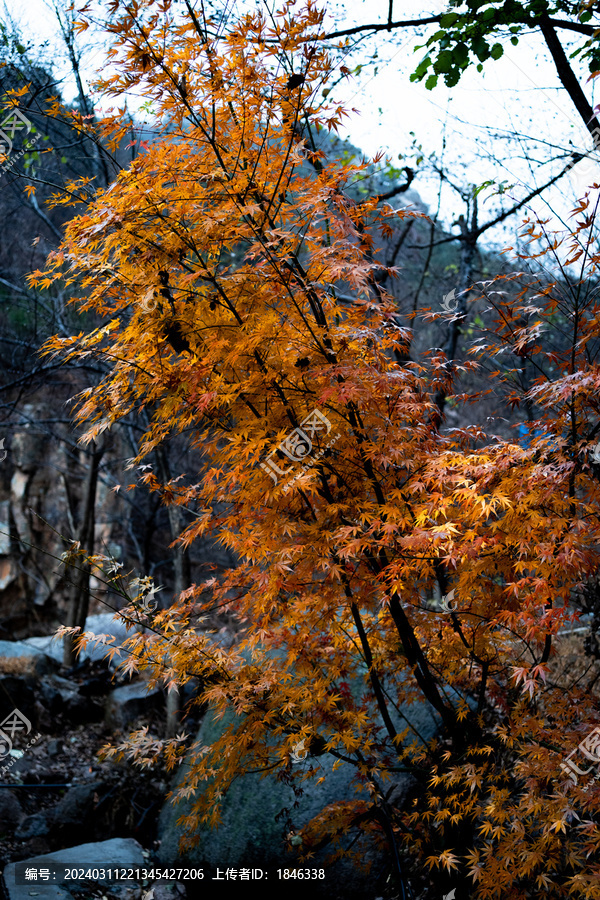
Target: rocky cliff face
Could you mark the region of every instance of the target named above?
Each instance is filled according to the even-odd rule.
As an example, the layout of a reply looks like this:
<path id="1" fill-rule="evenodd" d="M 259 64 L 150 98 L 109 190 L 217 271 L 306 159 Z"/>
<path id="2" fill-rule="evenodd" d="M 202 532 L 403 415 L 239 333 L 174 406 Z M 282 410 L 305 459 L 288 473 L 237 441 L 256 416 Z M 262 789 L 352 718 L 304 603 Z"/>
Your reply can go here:
<path id="1" fill-rule="evenodd" d="M 73 592 L 73 575 L 66 575 L 60 557 L 73 540 L 79 540 L 90 464 L 90 451 L 77 445 L 77 436 L 68 424 L 55 425 L 47 418 L 53 413 L 47 402 L 39 402 L 21 407 L 19 420 L 5 442 L 6 457 L 0 464 L 0 640 L 16 640 L 47 633 L 66 621 Z M 173 539 L 169 516 L 159 497 L 150 496 L 143 486 L 128 492 L 135 483 L 135 474 L 124 477 L 125 461 L 133 454 L 122 433 L 116 433 L 106 443 L 96 488 L 94 512 L 94 552 L 117 558 L 132 577 L 150 575 L 165 589 L 157 596 L 162 606 L 170 604 L 175 587 L 174 551 L 169 547 Z M 208 539 L 195 544 L 188 560 L 186 588 L 194 581 L 235 564 L 232 555 Z M 90 612 L 103 612 L 122 605 L 116 595 L 110 595 L 102 583 L 92 576 L 90 586 Z M 198 461 L 191 450 L 185 449 L 178 460 L 178 473 L 186 467 L 195 475 L 198 470 Z M 189 522 L 183 512 L 180 523 L 181 529 Z M 113 490 L 119 481 L 122 490 Z"/>
<path id="2" fill-rule="evenodd" d="M 2 464 L 5 471 L 3 495 L 0 504 L 0 637 L 10 639 L 17 639 L 46 631 L 49 624 L 64 611 L 58 589 L 62 577 L 58 560 L 66 545 L 58 533 L 66 526 L 65 513 L 68 507 L 64 477 L 70 468 L 65 446 L 35 424 L 36 416 L 40 417 L 41 409 L 30 406 L 23 409 L 23 423 L 13 434 L 7 449 L 7 458 Z"/>

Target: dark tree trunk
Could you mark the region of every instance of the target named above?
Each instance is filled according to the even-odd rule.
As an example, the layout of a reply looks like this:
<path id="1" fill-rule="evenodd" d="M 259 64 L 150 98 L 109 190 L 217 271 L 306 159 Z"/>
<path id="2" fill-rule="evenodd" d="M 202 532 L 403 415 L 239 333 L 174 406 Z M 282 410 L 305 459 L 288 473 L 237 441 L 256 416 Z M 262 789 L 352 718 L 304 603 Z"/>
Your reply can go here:
<path id="1" fill-rule="evenodd" d="M 88 556 L 94 553 L 95 512 L 96 496 L 100 461 L 104 453 L 104 447 L 99 447 L 94 443 L 90 460 L 83 511 L 77 539 Z M 72 566 L 68 567 L 68 572 L 73 572 L 73 594 L 68 616 L 68 626 L 73 627 L 79 626 L 84 631 L 89 608 L 90 586 L 90 566 L 86 561 L 76 568 Z M 73 636 L 68 636 L 64 638 L 63 653 L 63 662 L 65 666 L 73 667 L 76 656 Z"/>

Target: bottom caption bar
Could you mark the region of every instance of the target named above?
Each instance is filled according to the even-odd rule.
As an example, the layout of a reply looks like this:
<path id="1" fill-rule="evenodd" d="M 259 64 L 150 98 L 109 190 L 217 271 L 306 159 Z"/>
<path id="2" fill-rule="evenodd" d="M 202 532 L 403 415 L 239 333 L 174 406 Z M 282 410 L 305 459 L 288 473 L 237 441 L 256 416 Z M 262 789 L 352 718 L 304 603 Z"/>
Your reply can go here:
<path id="1" fill-rule="evenodd" d="M 217 868 L 212 870 L 199 868 L 171 867 L 116 867 L 78 864 L 71 866 L 67 864 L 33 865 L 26 863 L 15 863 L 15 881 L 16 885 L 64 883 L 88 881 L 101 882 L 129 882 L 152 881 L 162 879 L 184 882 L 201 880 L 222 881 L 255 881 L 272 879 L 279 880 L 325 880 L 325 869 L 295 868 L 280 868 L 273 870 L 258 868 Z"/>

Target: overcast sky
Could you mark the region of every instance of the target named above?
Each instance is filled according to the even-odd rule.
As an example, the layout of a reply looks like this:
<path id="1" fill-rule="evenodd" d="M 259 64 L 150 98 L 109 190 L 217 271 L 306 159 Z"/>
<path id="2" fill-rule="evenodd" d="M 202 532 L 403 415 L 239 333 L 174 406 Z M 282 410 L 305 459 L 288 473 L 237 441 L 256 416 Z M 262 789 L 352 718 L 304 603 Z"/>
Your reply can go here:
<path id="1" fill-rule="evenodd" d="M 510 190 L 503 202 L 509 205 L 558 171 L 562 164 L 550 162 L 571 146 L 588 151 L 592 142 L 564 89 L 560 85 L 541 36 L 530 33 L 515 48 L 507 42 L 503 59 L 487 62 L 481 75 L 473 67 L 452 90 L 441 84 L 432 91 L 409 81 L 409 76 L 425 52 L 414 48 L 432 31 L 430 25 L 419 32 L 380 33 L 353 52 L 347 63 L 350 68 L 363 63 L 362 72 L 338 85 L 334 93 L 346 107 L 359 109 L 346 120 L 345 135 L 370 157 L 383 148 L 397 166 L 399 153 L 409 162 L 413 132 L 426 157 L 435 152 L 456 184 L 480 184 L 486 180 L 505 181 Z M 27 42 L 49 42 L 49 54 L 56 76 L 65 76 L 69 67 L 61 61 L 53 17 L 42 0 L 7 0 L 8 9 L 21 26 Z M 366 22 L 386 21 L 389 0 L 347 0 L 326 5 L 339 29 Z M 600 175 L 593 163 L 583 162 L 547 198 L 556 212 L 564 217 L 585 185 Z M 394 19 L 425 17 L 440 12 L 445 6 L 435 0 L 423 4 L 413 0 L 396 1 Z M 436 209 L 439 180 L 423 172 L 413 184 L 432 212 Z M 441 200 L 442 219 L 449 225 L 464 209 L 456 194 L 444 187 Z M 480 217 L 483 222 L 498 209 L 499 198 L 489 190 L 482 192 Z M 508 240 L 518 225 L 517 220 L 509 227 L 488 233 L 500 246 Z M 89 73 L 102 62 L 102 47 L 90 50 L 86 59 Z M 539 199 L 533 204 L 538 212 L 549 211 Z M 593 103 L 593 83 L 584 88 Z M 65 85 L 64 96 L 73 97 L 73 90 Z M 377 48 L 378 59 L 369 59 Z M 579 71 L 586 78 L 587 74 L 582 66 Z"/>
<path id="2" fill-rule="evenodd" d="M 506 41 L 504 56 L 498 61 L 488 61 L 480 75 L 473 66 L 455 87 L 448 89 L 441 83 L 431 92 L 408 78 L 426 51 L 414 49 L 433 31 L 431 26 L 422 29 L 420 38 L 411 30 L 390 38 L 387 32 L 379 34 L 369 42 L 379 51 L 378 74 L 344 89 L 342 99 L 348 104 L 360 108 L 360 115 L 353 116 L 348 128 L 352 141 L 372 155 L 382 146 L 394 156 L 410 147 L 410 131 L 415 132 L 427 156 L 434 150 L 458 180 L 478 184 L 491 179 L 517 184 L 511 195 L 519 199 L 561 168 L 561 163 L 550 163 L 571 145 L 582 150 L 591 150 L 591 138 L 560 83 L 541 36 L 530 32 L 516 48 Z M 580 164 L 548 199 L 560 214 L 568 212 L 581 189 L 594 178 L 600 179 L 600 168 L 589 162 Z M 349 0 L 332 8 L 345 9 L 348 22 L 386 21 L 388 3 L 381 1 Z M 440 13 L 444 4 L 406 1 L 394 8 L 394 19 L 412 19 Z M 431 208 L 435 208 L 438 181 L 414 184 Z M 452 214 L 449 191 L 445 199 L 445 218 Z M 586 80 L 588 73 L 573 60 L 574 67 Z M 591 82 L 585 89 L 593 104 L 593 86 Z M 536 200 L 535 209 L 544 211 L 543 203 Z M 509 137 L 515 134 L 522 136 L 518 142 Z M 485 203 L 481 218 L 485 220 Z M 379 17 L 372 13 L 379 8 Z"/>

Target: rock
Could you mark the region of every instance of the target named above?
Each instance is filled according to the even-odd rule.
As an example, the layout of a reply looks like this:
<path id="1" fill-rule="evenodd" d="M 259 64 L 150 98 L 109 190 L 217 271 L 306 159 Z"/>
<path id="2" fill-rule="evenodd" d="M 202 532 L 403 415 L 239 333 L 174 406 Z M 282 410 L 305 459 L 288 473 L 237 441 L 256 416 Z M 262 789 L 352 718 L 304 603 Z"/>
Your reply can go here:
<path id="1" fill-rule="evenodd" d="M 152 883 L 151 887 L 152 895 L 152 900 L 184 900 L 187 896 L 186 888 L 182 883 L 163 880 L 160 880 Z"/>
<path id="2" fill-rule="evenodd" d="M 15 582 L 16 582 L 19 574 L 19 570 L 18 567 L 13 559 L 4 557 L 5 558 L 0 558 L 0 591 L 4 591 Z"/>
<path id="3" fill-rule="evenodd" d="M 159 818 L 158 835 L 161 841 L 157 856 L 162 865 L 187 864 L 207 869 L 253 867 L 293 867 L 299 865 L 298 858 L 285 850 L 284 835 L 289 829 L 282 811 L 288 810 L 297 831 L 328 805 L 336 801 L 354 799 L 356 783 L 354 770 L 347 764 L 333 771 L 333 758 L 324 756 L 311 761 L 319 769 L 318 776 L 325 776 L 325 782 L 317 786 L 316 779 L 302 783 L 303 795 L 296 798 L 291 787 L 271 777 L 261 778 L 259 774 L 248 774 L 236 779 L 222 802 L 221 810 L 222 824 L 214 831 L 201 824 L 195 833 L 201 837 L 197 846 L 183 854 L 179 853 L 178 842 L 183 833 L 182 827 L 177 824 L 177 818 L 189 814 L 193 797 L 176 804 L 166 803 Z M 333 864 L 325 863 L 330 848 L 318 850 L 310 861 L 310 868 L 326 868 L 326 882 L 310 882 L 311 898 L 353 898 L 357 900 L 368 896 L 372 878 L 345 860 Z M 204 721 L 199 736 L 202 743 L 207 744 L 216 737 L 218 729 L 227 725 L 227 718 L 218 723 Z M 364 859 L 376 864 L 383 860 L 365 839 L 359 846 Z"/>
<path id="4" fill-rule="evenodd" d="M 115 619 L 111 613 L 87 616 L 85 631 L 93 633 L 97 635 L 104 634 L 115 636 L 115 641 L 111 643 L 110 647 L 119 646 L 127 638 L 132 636 L 132 632 L 127 632 L 125 623 L 119 619 Z M 31 647 L 48 655 L 61 664 L 63 659 L 63 644 L 52 635 L 37 637 L 31 637 L 22 642 Z M 99 660 L 104 659 L 109 648 L 100 644 L 96 646 L 94 641 L 91 641 L 78 657 L 79 662 L 85 659 Z M 117 652 L 110 664 L 114 668 L 124 658 L 124 654 Z"/>
<path id="5" fill-rule="evenodd" d="M 15 431 L 11 444 L 11 459 L 14 465 L 27 474 L 33 474 L 39 466 L 39 462 L 46 455 L 49 438 L 47 433 L 37 429 L 29 423 L 24 426 L 23 431 Z"/>
<path id="6" fill-rule="evenodd" d="M 10 501 L 8 500 L 0 501 L 0 555 L 7 556 L 10 554 L 11 547 L 10 532 Z"/>
<path id="7" fill-rule="evenodd" d="M 327 806 L 335 802 L 355 799 L 358 782 L 355 767 L 345 763 L 334 771 L 334 758 L 325 754 L 318 757 L 310 757 L 299 765 L 314 765 L 324 782 L 318 786 L 316 777 L 301 783 L 303 795 L 296 797 L 291 786 L 270 775 L 248 774 L 235 779 L 220 806 L 221 824 L 215 831 L 201 824 L 194 833 L 199 840 L 197 846 L 181 855 L 178 844 L 184 830 L 176 820 L 189 814 L 195 797 L 187 798 L 178 803 L 167 802 L 160 813 L 157 835 L 161 841 L 157 856 L 162 865 L 186 864 L 207 869 L 254 867 L 290 868 L 299 866 L 298 857 L 285 849 L 285 834 L 292 828 L 298 831 Z M 312 898 L 360 900 L 371 895 L 374 887 L 373 876 L 359 870 L 347 859 L 332 864 L 324 862 L 333 848 L 326 847 L 316 851 L 310 862 L 310 868 L 326 868 L 326 881 L 311 881 L 309 891 Z M 440 726 L 425 703 L 403 707 L 402 712 L 425 741 L 432 740 Z M 196 735 L 200 745 L 210 746 L 233 721 L 233 713 L 227 714 L 218 722 L 209 712 Z M 380 870 L 383 858 L 367 837 L 360 839 L 355 846 L 364 861 L 372 862 L 373 870 Z M 401 797 L 413 777 L 400 773 L 396 782 L 385 784 L 388 790 L 393 786 Z M 406 728 L 407 721 L 391 709 L 390 714 L 399 733 Z M 352 691 L 361 692 L 361 681 L 358 677 L 352 685 Z M 412 732 L 406 742 L 414 740 Z M 369 797 L 365 792 L 358 797 Z"/>
<path id="8" fill-rule="evenodd" d="M 104 708 L 97 702 L 84 696 L 79 692 L 78 685 L 65 678 L 55 675 L 52 679 L 45 682 L 40 688 L 43 701 L 51 714 L 64 713 L 71 723 L 76 725 L 100 721 L 104 718 Z"/>
<path id="9" fill-rule="evenodd" d="M 39 685 L 39 697 L 40 701 L 50 715 L 54 716 L 62 710 L 63 706 L 63 699 L 60 692 L 57 688 L 53 679 L 43 679 Z"/>
<path id="10" fill-rule="evenodd" d="M 73 900 L 73 895 L 62 888 L 52 884 L 44 885 L 37 883 L 30 883 L 22 885 L 18 885 L 14 884 L 10 885 L 6 879 L 6 874 L 4 874 L 7 896 L 8 900 L 31 900 L 35 897 L 39 897 L 42 900 Z M 43 859 L 43 857 L 39 857 L 36 859 Z"/>
<path id="11" fill-rule="evenodd" d="M 78 688 L 80 695 L 88 697 L 108 694 L 114 687 L 112 675 L 108 668 L 98 676 L 93 676 L 79 684 Z"/>
<path id="12" fill-rule="evenodd" d="M 32 727 L 36 727 L 38 718 L 35 706 L 35 681 L 30 677 L 25 677 L 10 675 L 0 675 L 0 725 L 15 709 L 30 721 Z M 20 733 L 25 735 L 25 730 Z M 19 742 L 15 742 L 17 747 Z"/>
<path id="13" fill-rule="evenodd" d="M 0 793 L 0 840 L 14 831 L 25 816 L 15 792 L 1 788 Z"/>
<path id="14" fill-rule="evenodd" d="M 46 749 L 48 756 L 53 757 L 61 754 L 63 750 L 63 743 L 62 739 L 53 739 L 48 741 Z"/>
<path id="15" fill-rule="evenodd" d="M 45 812 L 28 815 L 22 822 L 15 832 L 15 837 L 19 840 L 27 840 L 36 837 L 45 837 L 49 832 L 49 825 L 48 818 Z"/>
<path id="16" fill-rule="evenodd" d="M 9 659 L 21 660 L 24 666 L 29 674 L 34 673 L 37 675 L 45 675 L 56 670 L 58 667 L 56 660 L 39 649 L 23 641 L 10 641 L 0 640 L 0 671 L 3 671 L 2 661 Z"/>
<path id="17" fill-rule="evenodd" d="M 104 787 L 103 782 L 92 782 L 84 784 L 75 785 L 67 790 L 66 794 L 52 809 L 49 814 L 52 820 L 53 835 L 55 834 L 63 840 L 71 835 L 80 837 L 94 836 L 95 816 L 95 810 L 98 800 L 98 796 Z"/>
<path id="18" fill-rule="evenodd" d="M 105 712 L 103 706 L 96 702 L 81 696 L 78 692 L 74 692 L 72 696 L 66 702 L 64 708 L 64 713 L 72 724 L 79 725 L 91 722 L 98 722 L 103 720 Z"/>
<path id="19" fill-rule="evenodd" d="M 25 858 L 29 857 L 42 855 L 48 853 L 53 849 L 46 838 L 41 836 L 39 837 L 34 837 L 23 843 L 19 852 L 20 856 Z"/>
<path id="20" fill-rule="evenodd" d="M 76 824 L 84 819 L 90 807 L 93 803 L 94 794 L 98 793 L 104 786 L 102 782 L 91 782 L 72 786 L 54 808 L 55 813 L 55 817 L 57 824 Z"/>
<path id="21" fill-rule="evenodd" d="M 46 734 L 51 733 L 54 729 L 55 723 L 52 716 L 51 716 L 46 708 L 37 699 L 34 704 L 36 726 L 39 732 Z"/>
<path id="22" fill-rule="evenodd" d="M 28 816 L 23 820 L 15 833 L 15 837 L 20 840 L 26 840 L 51 834 L 52 838 L 63 842 L 71 839 L 75 836 L 81 838 L 86 836 L 92 838 L 96 836 L 96 808 L 99 795 L 104 787 L 103 782 L 93 782 L 86 784 L 74 785 L 56 805 L 39 813 Z"/>
<path id="23" fill-rule="evenodd" d="M 78 691 L 77 685 L 68 679 L 61 676 L 55 675 L 52 679 L 52 686 L 54 690 L 58 692 L 62 705 L 66 704 Z"/>
<path id="24" fill-rule="evenodd" d="M 111 727 L 124 728 L 137 717 L 145 715 L 163 703 L 163 696 L 160 688 L 155 688 L 149 691 L 147 683 L 142 681 L 120 687 L 113 690 L 107 699 L 106 706 L 106 720 Z"/>
<path id="25" fill-rule="evenodd" d="M 57 639 L 52 635 L 43 636 L 30 637 L 21 642 L 32 648 L 35 651 L 42 653 L 54 660 L 55 664 L 61 665 L 63 658 L 63 647 L 62 640 Z"/>
<path id="26" fill-rule="evenodd" d="M 143 893 L 141 887 L 137 885 L 132 886 L 121 884 L 122 885 L 112 884 L 109 891 L 111 900 L 142 900 Z"/>
<path id="27" fill-rule="evenodd" d="M 321 756 L 316 762 L 321 768 L 320 775 L 326 775 L 326 782 L 318 787 L 314 781 L 303 783 L 304 795 L 296 798 L 291 787 L 272 778 L 261 779 L 259 774 L 249 774 L 237 779 L 223 800 L 221 808 L 222 823 L 216 831 L 201 825 L 196 832 L 200 837 L 199 845 L 183 854 L 179 854 L 178 841 L 183 831 L 176 823 L 178 818 L 189 813 L 192 800 L 184 800 L 177 804 L 167 803 L 161 812 L 157 833 L 161 841 L 158 856 L 163 865 L 175 865 L 174 861 L 205 868 L 278 867 L 290 867 L 294 862 L 294 857 L 286 852 L 284 846 L 285 820 L 277 819 L 286 807 L 292 814 L 294 825 L 298 829 L 324 807 L 337 800 L 352 798 L 354 791 L 353 773 L 346 765 L 332 771 L 332 762 Z M 216 737 L 218 727 L 227 724 L 225 718 L 219 723 L 203 723 L 200 730 L 201 742 L 206 744 Z M 322 857 L 317 853 L 310 866 L 320 868 Z M 310 889 L 311 895 L 318 896 L 320 886 L 311 882 Z M 299 807 L 296 811 L 293 807 L 297 798 Z M 338 871 L 337 881 L 344 880 Z M 351 878 L 357 873 L 346 873 Z"/>
<path id="28" fill-rule="evenodd" d="M 8 900 L 30 900 L 35 891 L 42 900 L 73 900 L 73 896 L 67 889 L 67 883 L 42 885 L 44 883 L 16 885 L 16 866 L 43 867 L 58 864 L 87 868 L 102 867 L 141 867 L 145 865 L 142 849 L 138 842 L 130 838 L 115 838 L 102 842 L 83 844 L 35 857 L 16 863 L 11 863 L 6 866 L 3 874 Z M 135 885 L 122 885 L 118 888 L 134 888 L 134 892 L 131 896 L 132 900 L 141 894 L 135 894 Z"/>

